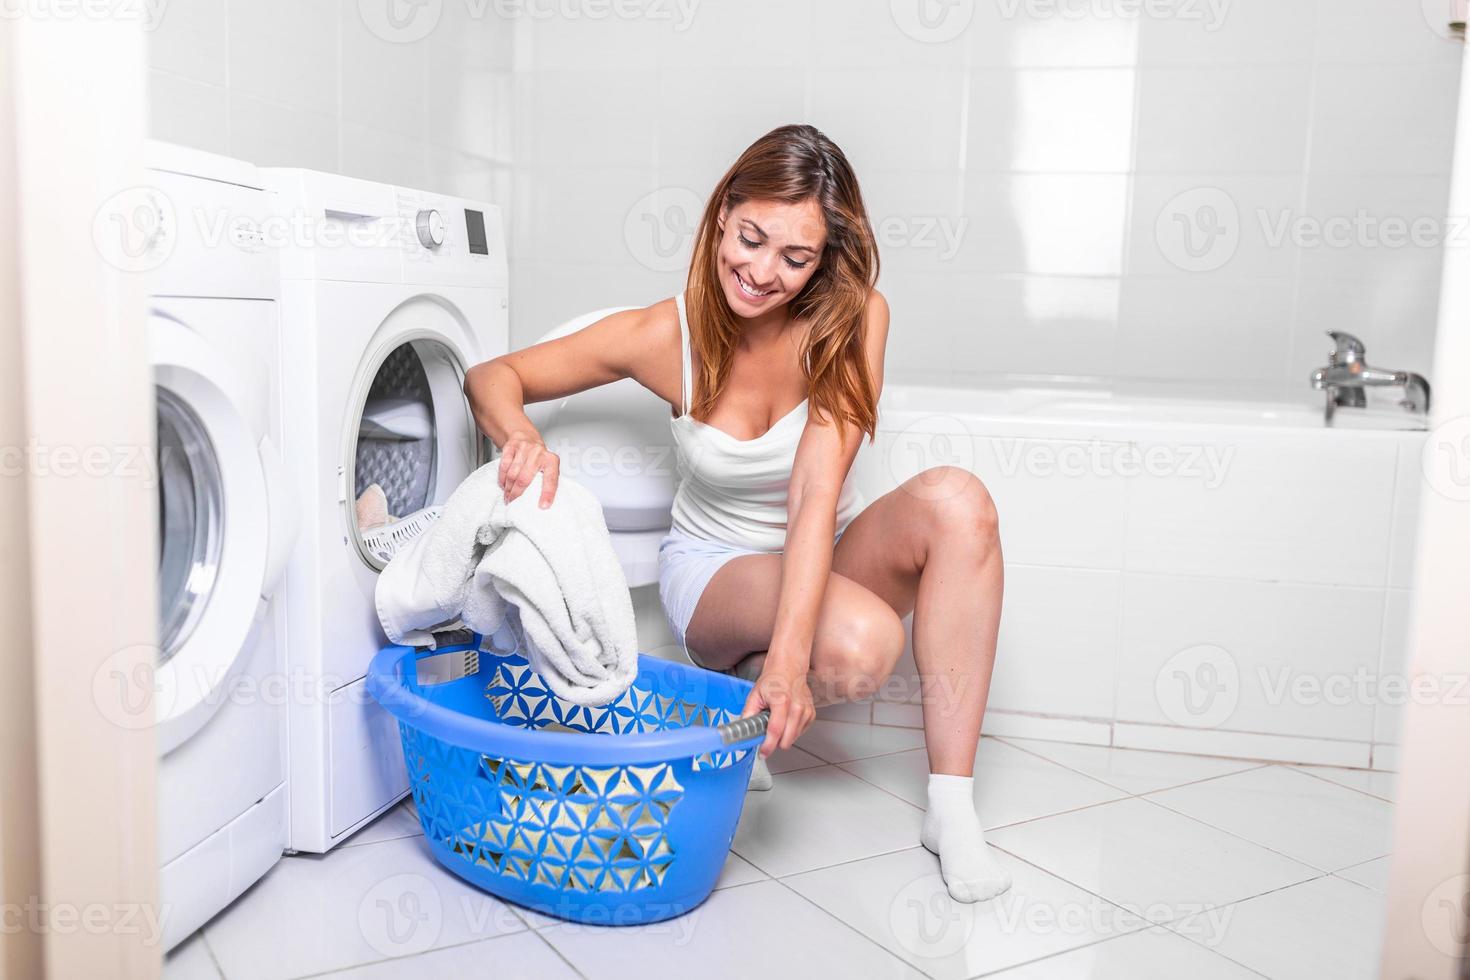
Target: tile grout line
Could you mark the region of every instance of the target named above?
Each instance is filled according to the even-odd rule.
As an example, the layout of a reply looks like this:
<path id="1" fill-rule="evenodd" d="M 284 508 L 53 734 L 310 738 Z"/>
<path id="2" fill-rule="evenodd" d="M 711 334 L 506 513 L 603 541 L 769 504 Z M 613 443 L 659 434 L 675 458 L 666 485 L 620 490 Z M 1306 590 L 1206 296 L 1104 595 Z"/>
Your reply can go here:
<path id="1" fill-rule="evenodd" d="M 933 978 L 933 974 L 916 966 L 848 923 L 843 919 L 793 888 L 781 879 L 773 877 L 773 881 L 800 900 L 834 921 L 844 928 L 902 965 L 924 976 Z"/>
<path id="2" fill-rule="evenodd" d="M 1302 774 L 1341 788 L 1353 791 L 1377 800 L 1396 806 L 1396 800 L 1378 795 L 1357 787 L 1338 782 L 1317 773 L 1307 771 L 1300 767 L 1308 764 L 1298 764 L 1282 763 L 1281 765 L 1287 766 Z M 1352 771 L 1375 772 L 1382 772 L 1373 770 L 1348 770 Z M 1326 767 L 1330 768 L 1346 768 L 1344 767 Z"/>

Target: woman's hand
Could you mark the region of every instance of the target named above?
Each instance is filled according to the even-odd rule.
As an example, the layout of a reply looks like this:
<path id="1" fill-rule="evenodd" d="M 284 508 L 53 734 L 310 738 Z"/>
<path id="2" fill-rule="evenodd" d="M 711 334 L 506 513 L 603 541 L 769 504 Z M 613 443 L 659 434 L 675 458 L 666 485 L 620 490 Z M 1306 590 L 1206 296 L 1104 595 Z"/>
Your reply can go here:
<path id="1" fill-rule="evenodd" d="M 760 747 L 761 756 L 767 757 L 778 748 L 789 749 L 816 717 L 813 697 L 807 682 L 807 667 L 786 661 L 775 660 L 768 654 L 764 668 L 748 698 L 742 716 L 750 716 L 764 709 L 771 710 L 765 738 Z"/>
<path id="2" fill-rule="evenodd" d="M 499 484 L 508 503 L 522 494 L 538 472 L 543 473 L 543 482 L 539 505 L 542 509 L 549 507 L 555 495 L 559 478 L 560 459 L 558 455 L 550 451 L 538 437 L 527 437 L 516 435 L 510 437 L 503 448 L 498 472 Z"/>

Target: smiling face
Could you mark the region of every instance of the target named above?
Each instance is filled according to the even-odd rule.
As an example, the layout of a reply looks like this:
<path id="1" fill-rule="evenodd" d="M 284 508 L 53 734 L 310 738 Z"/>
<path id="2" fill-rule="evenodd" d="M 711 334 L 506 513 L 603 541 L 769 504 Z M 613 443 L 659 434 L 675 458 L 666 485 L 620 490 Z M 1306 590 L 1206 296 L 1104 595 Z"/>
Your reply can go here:
<path id="1" fill-rule="evenodd" d="M 826 221 L 815 198 L 791 204 L 774 201 L 748 200 L 720 212 L 721 239 L 717 254 L 717 266 L 726 301 L 737 316 L 749 319 L 775 310 L 797 296 L 818 269 L 827 232 Z"/>

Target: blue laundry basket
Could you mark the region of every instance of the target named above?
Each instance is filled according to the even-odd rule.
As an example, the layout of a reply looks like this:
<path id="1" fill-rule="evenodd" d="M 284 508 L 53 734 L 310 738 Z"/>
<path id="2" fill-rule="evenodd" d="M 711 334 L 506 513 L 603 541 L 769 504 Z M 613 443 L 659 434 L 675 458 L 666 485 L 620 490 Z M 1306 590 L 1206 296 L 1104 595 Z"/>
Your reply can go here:
<path id="1" fill-rule="evenodd" d="M 521 653 L 522 635 L 509 624 L 488 638 L 463 631 L 431 650 L 389 645 L 374 656 L 366 688 L 398 721 L 413 796 L 425 837 L 439 862 L 454 873 L 496 896 L 559 918 L 605 925 L 646 923 L 680 915 L 701 903 L 712 891 L 727 856 L 767 717 L 739 718 L 751 685 L 741 679 L 640 655 L 638 676 L 628 692 L 604 707 L 581 708 L 554 696 Z"/>

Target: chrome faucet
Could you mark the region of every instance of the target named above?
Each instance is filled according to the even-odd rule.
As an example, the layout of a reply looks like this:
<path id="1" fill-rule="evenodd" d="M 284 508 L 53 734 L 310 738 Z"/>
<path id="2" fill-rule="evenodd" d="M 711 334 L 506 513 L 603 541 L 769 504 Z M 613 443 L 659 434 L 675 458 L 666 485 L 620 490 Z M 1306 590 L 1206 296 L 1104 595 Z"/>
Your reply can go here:
<path id="1" fill-rule="evenodd" d="M 1404 387 L 1404 396 L 1399 403 L 1406 411 L 1417 414 L 1427 414 L 1430 402 L 1430 385 L 1424 377 L 1414 372 L 1385 370 L 1370 367 L 1364 359 L 1365 349 L 1363 343 L 1353 335 L 1339 331 L 1327 331 L 1334 344 L 1327 366 L 1312 372 L 1311 383 L 1314 389 L 1326 391 L 1325 423 L 1331 425 L 1336 409 L 1340 407 L 1366 407 L 1365 389 L 1369 387 Z"/>

